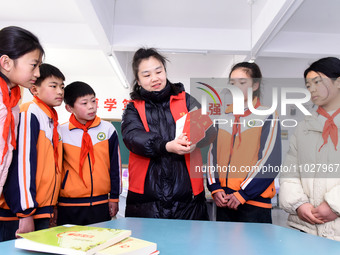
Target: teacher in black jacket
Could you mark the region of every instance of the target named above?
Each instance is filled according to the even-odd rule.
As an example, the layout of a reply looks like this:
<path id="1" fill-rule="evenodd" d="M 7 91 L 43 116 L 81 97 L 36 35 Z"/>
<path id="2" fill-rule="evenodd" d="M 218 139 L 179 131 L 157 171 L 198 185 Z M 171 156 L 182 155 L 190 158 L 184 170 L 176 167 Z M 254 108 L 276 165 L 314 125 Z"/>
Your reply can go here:
<path id="1" fill-rule="evenodd" d="M 129 187 L 126 204 L 126 217 L 164 218 L 173 219 L 208 220 L 202 173 L 194 171 L 196 165 L 202 164 L 201 154 L 199 148 L 207 145 L 215 138 L 216 132 L 212 126 L 207 130 L 205 138 L 197 144 L 192 144 L 185 133 L 175 139 L 176 125 L 176 120 L 195 107 L 200 108 L 199 103 L 184 90 L 184 86 L 180 83 L 174 84 L 167 80 L 166 67 L 166 59 L 153 48 L 141 48 L 135 52 L 132 65 L 135 78 L 133 89 L 130 95 L 132 100 L 128 105 L 122 117 L 122 134 L 125 145 L 130 150 L 129 163 Z"/>

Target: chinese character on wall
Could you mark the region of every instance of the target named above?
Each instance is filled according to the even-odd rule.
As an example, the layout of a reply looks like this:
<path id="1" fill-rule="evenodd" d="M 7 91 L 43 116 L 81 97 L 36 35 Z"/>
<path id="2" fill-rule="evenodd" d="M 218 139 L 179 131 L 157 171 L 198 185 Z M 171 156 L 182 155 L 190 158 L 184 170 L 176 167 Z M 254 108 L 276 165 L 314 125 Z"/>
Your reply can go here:
<path id="1" fill-rule="evenodd" d="M 122 101 L 123 105 L 124 105 L 122 110 L 125 110 L 127 105 L 130 101 L 130 100 L 125 99 Z"/>
<path id="2" fill-rule="evenodd" d="M 117 107 L 117 102 L 115 98 L 108 98 L 110 99 L 106 99 L 104 102 L 104 108 L 108 109 L 108 111 L 112 111 L 112 109 L 116 109 Z"/>

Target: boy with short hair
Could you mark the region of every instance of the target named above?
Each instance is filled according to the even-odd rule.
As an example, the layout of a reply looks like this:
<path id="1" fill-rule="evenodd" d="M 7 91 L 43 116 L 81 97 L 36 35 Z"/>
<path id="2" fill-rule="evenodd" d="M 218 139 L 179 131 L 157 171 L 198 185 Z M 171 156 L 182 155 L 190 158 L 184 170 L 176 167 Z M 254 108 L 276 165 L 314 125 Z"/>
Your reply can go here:
<path id="1" fill-rule="evenodd" d="M 12 163 L 10 167 L 7 181 L 4 187 L 4 197 L 1 197 L 0 204 L 0 217 L 2 221 L 7 221 L 9 225 L 3 234 L 5 240 L 11 239 L 15 238 L 15 233 L 25 233 L 37 230 L 48 228 L 50 219 L 53 215 L 53 209 L 57 202 L 61 180 L 62 144 L 59 133 L 58 116 L 54 108 L 62 104 L 64 93 L 64 83 L 65 77 L 58 68 L 48 64 L 42 64 L 40 67 L 40 76 L 30 90 L 34 97 L 33 101 L 20 105 L 20 111 L 17 141 L 17 149 L 14 151 Z"/>
<path id="2" fill-rule="evenodd" d="M 83 82 L 78 81 L 72 83 L 65 87 L 65 95 L 64 99 L 67 111 L 72 113 L 68 123 L 61 125 L 61 129 L 63 140 L 63 179 L 59 196 L 57 225 L 70 224 L 85 225 L 109 220 L 118 212 L 118 199 L 121 192 L 121 164 L 118 140 L 118 135 L 114 127 L 111 123 L 102 120 L 96 115 L 97 109 L 96 95 L 93 89 L 87 84 Z"/>

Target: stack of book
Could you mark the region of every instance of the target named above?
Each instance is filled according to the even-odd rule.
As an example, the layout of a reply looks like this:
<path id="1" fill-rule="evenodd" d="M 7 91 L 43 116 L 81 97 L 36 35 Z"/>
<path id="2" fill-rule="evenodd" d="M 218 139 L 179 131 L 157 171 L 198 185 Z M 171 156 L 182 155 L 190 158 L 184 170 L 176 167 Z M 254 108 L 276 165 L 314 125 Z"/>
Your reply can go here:
<path id="1" fill-rule="evenodd" d="M 157 244 L 155 243 L 131 237 L 131 230 L 126 230 L 114 229 L 95 227 L 85 226 L 65 225 L 23 234 L 19 234 L 22 238 L 15 240 L 15 247 L 26 250 L 58 254 L 75 255 L 110 255 L 114 254 L 135 255 L 155 255 L 160 253 L 157 250 Z"/>

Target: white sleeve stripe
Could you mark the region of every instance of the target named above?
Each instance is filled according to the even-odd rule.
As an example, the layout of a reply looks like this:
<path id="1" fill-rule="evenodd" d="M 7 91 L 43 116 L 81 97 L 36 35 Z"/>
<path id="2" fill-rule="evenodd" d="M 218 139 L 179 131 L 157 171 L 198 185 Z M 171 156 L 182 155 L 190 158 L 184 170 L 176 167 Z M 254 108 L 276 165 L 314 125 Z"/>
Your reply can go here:
<path id="1" fill-rule="evenodd" d="M 119 194 L 123 193 L 122 192 L 122 185 L 123 187 L 122 180 L 122 171 L 121 160 L 121 156 L 119 146 L 118 148 L 118 156 L 119 172 L 119 186 L 120 184 L 119 190 Z"/>
<path id="2" fill-rule="evenodd" d="M 267 161 L 271 154 L 276 143 L 276 139 L 278 130 L 277 125 L 278 122 L 275 122 L 275 124 L 273 128 L 271 128 L 271 131 L 267 138 L 266 143 L 264 147 L 263 151 L 265 151 L 265 155 L 263 156 L 261 160 L 260 160 L 255 164 L 256 168 L 255 167 L 256 170 L 260 169 L 256 167 L 258 167 L 265 164 L 262 163 Z M 242 189 L 245 189 L 249 183 L 253 180 L 254 177 L 257 173 L 257 171 L 251 171 L 248 175 L 248 176 L 241 184 Z"/>
<path id="3" fill-rule="evenodd" d="M 213 166 L 213 156 L 211 152 L 212 150 L 213 145 L 211 143 L 211 145 L 208 152 L 208 158 L 207 162 L 208 171 L 206 171 L 208 179 L 208 184 L 211 185 L 214 183 L 216 183 L 215 176 L 214 178 L 214 173 L 212 173 L 208 170 L 210 169 L 208 166 Z"/>
<path id="4" fill-rule="evenodd" d="M 19 138 L 21 142 L 18 151 L 18 175 L 20 198 L 20 202 L 22 210 L 26 210 L 27 208 L 34 207 L 33 199 L 30 192 L 29 193 L 30 187 L 31 178 L 30 171 L 30 158 L 31 138 L 30 133 L 31 135 L 31 129 L 30 125 L 31 119 L 31 115 L 26 112 L 21 114 L 20 125 Z M 26 198 L 28 203 L 26 203 Z"/>

